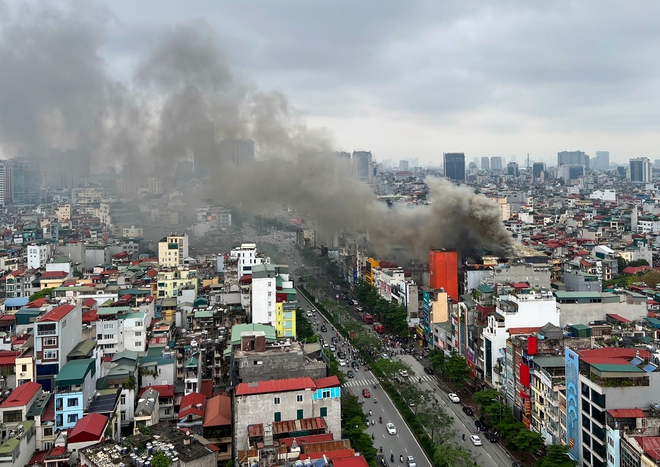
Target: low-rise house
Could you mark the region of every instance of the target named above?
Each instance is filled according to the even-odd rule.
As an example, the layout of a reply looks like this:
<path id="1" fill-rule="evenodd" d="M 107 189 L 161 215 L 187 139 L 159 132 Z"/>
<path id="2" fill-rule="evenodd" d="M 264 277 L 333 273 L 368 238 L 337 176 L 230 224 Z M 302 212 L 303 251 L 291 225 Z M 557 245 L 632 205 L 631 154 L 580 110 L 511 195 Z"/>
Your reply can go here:
<path id="1" fill-rule="evenodd" d="M 26 419 L 29 409 L 42 393 L 42 388 L 40 383 L 29 382 L 15 388 L 12 392 L 0 405 L 0 421 L 3 425 L 3 431 L 13 430 L 21 422 Z"/>
<path id="2" fill-rule="evenodd" d="M 140 427 L 149 427 L 160 422 L 159 397 L 160 397 L 158 392 L 152 388 L 149 388 L 143 392 L 138 400 L 134 418 L 134 434 L 138 434 L 140 431 Z"/>
<path id="3" fill-rule="evenodd" d="M 104 435 L 109 421 L 107 416 L 96 413 L 89 413 L 79 420 L 69 434 L 67 441 L 67 448 L 75 453 L 79 450 L 92 445 L 102 442 L 104 439 Z"/>
<path id="4" fill-rule="evenodd" d="M 22 421 L 9 433 L 0 446 L 0 466 L 26 466 L 36 449 L 36 435 L 33 421 Z"/>

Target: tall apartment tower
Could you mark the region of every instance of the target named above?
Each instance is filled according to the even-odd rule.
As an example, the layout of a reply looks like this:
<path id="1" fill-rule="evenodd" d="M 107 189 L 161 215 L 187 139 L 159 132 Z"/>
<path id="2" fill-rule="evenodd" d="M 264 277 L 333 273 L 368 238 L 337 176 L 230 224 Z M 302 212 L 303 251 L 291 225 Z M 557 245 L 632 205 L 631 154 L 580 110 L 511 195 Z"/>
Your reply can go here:
<path id="1" fill-rule="evenodd" d="M 542 178 L 542 174 L 544 174 L 546 167 L 545 163 L 541 162 L 535 162 L 532 167 L 534 180 L 538 180 Z"/>
<path id="2" fill-rule="evenodd" d="M 488 157 L 481 157 L 481 169 L 484 170 L 490 170 L 490 161 Z"/>
<path id="3" fill-rule="evenodd" d="M 517 162 L 509 162 L 507 165 L 507 174 L 509 175 L 517 178 L 519 175 L 519 167 Z"/>
<path id="4" fill-rule="evenodd" d="M 591 169 L 595 170 L 608 170 L 610 161 L 608 156 L 610 156 L 609 151 L 596 151 L 596 159 L 593 161 Z"/>
<path id="5" fill-rule="evenodd" d="M 12 199 L 13 186 L 12 181 L 12 164 L 11 160 L 4 160 L 0 162 L 0 206 L 5 206 L 12 203 Z"/>
<path id="6" fill-rule="evenodd" d="M 353 168 L 353 173 L 356 178 L 362 181 L 369 182 L 371 181 L 371 177 L 372 171 L 371 172 L 372 162 L 372 153 L 369 151 L 354 151 L 352 156 Z"/>
<path id="7" fill-rule="evenodd" d="M 445 177 L 451 180 L 464 181 L 465 179 L 465 153 L 444 153 L 444 171 Z"/>
<path id="8" fill-rule="evenodd" d="M 589 156 L 582 151 L 562 151 L 558 153 L 558 166 L 565 165 L 583 165 L 588 171 L 590 168 L 590 160 Z"/>
<path id="9" fill-rule="evenodd" d="M 255 158 L 254 153 L 254 141 L 249 139 L 225 139 L 220 142 L 219 148 L 220 156 L 223 161 L 228 161 L 234 165 L 244 165 L 254 161 Z"/>
<path id="10" fill-rule="evenodd" d="M 502 170 L 503 166 L 503 161 L 502 157 L 498 156 L 494 156 L 490 158 L 490 166 L 491 170 Z"/>
<path id="11" fill-rule="evenodd" d="M 28 205 L 39 204 L 41 200 L 41 181 L 40 166 L 38 161 L 31 159 L 21 158 L 19 159 L 12 159 L 11 164 L 12 196 L 12 204 L 17 205 Z"/>
<path id="12" fill-rule="evenodd" d="M 651 163 L 649 159 L 645 157 L 636 158 L 630 159 L 629 176 L 629 180 L 634 183 L 647 183 L 652 180 Z"/>

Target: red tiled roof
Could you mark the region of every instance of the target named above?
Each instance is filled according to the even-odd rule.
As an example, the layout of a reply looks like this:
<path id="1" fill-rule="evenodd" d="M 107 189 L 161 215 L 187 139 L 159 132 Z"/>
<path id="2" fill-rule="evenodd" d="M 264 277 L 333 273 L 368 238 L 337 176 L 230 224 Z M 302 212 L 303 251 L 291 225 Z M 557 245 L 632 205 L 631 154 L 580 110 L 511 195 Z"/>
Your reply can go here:
<path id="1" fill-rule="evenodd" d="M 644 452 L 656 461 L 660 460 L 660 437 L 656 436 L 639 436 L 634 438 L 640 445 Z"/>
<path id="2" fill-rule="evenodd" d="M 40 279 L 63 279 L 67 277 L 68 273 L 64 271 L 47 271 L 41 275 Z"/>
<path id="3" fill-rule="evenodd" d="M 252 281 L 252 275 L 250 274 L 246 274 L 248 275 L 243 275 L 239 280 L 240 283 L 247 283 Z"/>
<path id="4" fill-rule="evenodd" d="M 338 377 L 333 375 L 328 377 L 316 379 L 314 381 L 315 384 L 317 389 L 332 387 L 340 386 L 340 382 L 338 378 Z"/>
<path id="5" fill-rule="evenodd" d="M 323 433 L 321 434 L 311 435 L 307 436 L 303 436 L 287 438 L 282 438 L 278 440 L 280 443 L 290 447 L 295 439 L 296 442 L 299 446 L 304 443 L 328 442 L 333 441 L 333 433 Z"/>
<path id="6" fill-rule="evenodd" d="M 623 274 L 634 275 L 638 273 L 639 272 L 641 272 L 654 269 L 649 266 L 643 265 L 644 266 L 635 267 L 627 266 L 622 272 Z"/>
<path id="7" fill-rule="evenodd" d="M 48 304 L 48 300 L 44 297 L 33 301 L 28 303 L 25 307 L 26 308 L 40 308 L 45 305 Z"/>
<path id="8" fill-rule="evenodd" d="M 40 318 L 37 322 L 52 321 L 59 321 L 62 319 L 75 308 L 75 305 L 65 304 L 56 307 L 52 310 Z"/>
<path id="9" fill-rule="evenodd" d="M 128 253 L 126 252 L 120 252 L 113 255 L 112 256 L 113 259 L 120 259 L 128 257 Z"/>
<path id="10" fill-rule="evenodd" d="M 21 353 L 18 351 L 0 351 L 0 367 L 14 366 L 17 357 Z"/>
<path id="11" fill-rule="evenodd" d="M 108 417 L 104 415 L 96 413 L 91 413 L 78 420 L 78 421 L 68 436 L 68 443 L 74 443 L 94 441 L 102 438 L 108 422 Z"/>
<path id="12" fill-rule="evenodd" d="M 196 415 L 200 417 L 204 417 L 204 410 L 205 396 L 200 393 L 194 393 L 194 392 L 184 396 L 181 400 L 180 408 L 178 417 L 181 419 L 188 415 Z M 201 408 L 197 407 L 201 404 Z"/>
<path id="13" fill-rule="evenodd" d="M 606 316 L 622 323 L 629 323 L 632 322 L 628 319 L 621 316 L 617 314 L 606 314 Z"/>
<path id="14" fill-rule="evenodd" d="M 611 409 L 607 411 L 612 417 L 617 418 L 646 418 L 646 415 L 642 409 L 636 408 L 631 409 Z"/>
<path id="15" fill-rule="evenodd" d="M 280 380 L 271 380 L 254 383 L 240 383 L 236 388 L 235 394 L 238 396 L 290 391 L 309 389 L 315 389 L 316 386 L 310 377 L 303 377 L 299 378 L 292 378 Z"/>
<path id="16" fill-rule="evenodd" d="M 54 404 L 55 402 L 55 398 L 51 397 L 41 418 L 42 422 L 51 421 L 51 422 L 55 420 L 55 408 Z"/>
<path id="17" fill-rule="evenodd" d="M 523 289 L 530 288 L 529 284 L 525 283 L 513 283 L 510 285 L 516 289 Z"/>
<path id="18" fill-rule="evenodd" d="M 83 314 L 82 319 L 82 323 L 85 324 L 90 324 L 95 322 L 98 321 L 98 313 L 96 309 L 92 309 L 87 312 L 87 313 Z"/>
<path id="19" fill-rule="evenodd" d="M 13 315 L 0 315 L 0 326 L 9 326 L 15 323 L 16 319 L 17 318 Z"/>
<path id="20" fill-rule="evenodd" d="M 0 408 L 21 407 L 26 406 L 41 388 L 41 384 L 33 382 L 27 382 L 15 388 L 6 400 L 0 404 Z"/>
<path id="21" fill-rule="evenodd" d="M 151 270 L 147 271 L 145 275 L 152 279 L 157 276 L 158 272 L 156 269 L 149 269 Z"/>
<path id="22" fill-rule="evenodd" d="M 95 307 L 97 303 L 95 299 L 91 298 L 88 299 L 86 299 L 83 303 L 82 302 L 83 306 L 91 308 Z"/>
<path id="23" fill-rule="evenodd" d="M 232 424 L 231 407 L 231 397 L 223 395 L 218 395 L 207 400 L 206 406 L 204 412 L 203 426 L 205 427 L 224 426 Z"/>
<path id="24" fill-rule="evenodd" d="M 152 386 L 146 387 L 140 390 L 138 397 L 139 399 L 147 389 L 153 389 L 159 393 L 159 398 L 165 399 L 174 397 L 174 385 L 154 385 Z"/>
<path id="25" fill-rule="evenodd" d="M 368 467 L 368 464 L 365 458 L 362 456 L 349 455 L 339 458 L 340 452 L 334 453 L 332 452 L 328 453 L 327 457 L 332 460 L 333 467 Z M 346 449 L 341 451 L 347 451 Z"/>
<path id="26" fill-rule="evenodd" d="M 28 462 L 27 464 L 28 466 L 35 465 L 44 465 L 44 460 L 46 457 L 48 453 L 48 451 L 37 451 L 31 458 Z"/>
<path id="27" fill-rule="evenodd" d="M 638 351 L 641 359 L 649 359 L 651 355 L 649 351 L 644 349 L 634 348 L 610 347 L 602 347 L 604 348 L 581 350 L 579 353 L 581 359 L 588 358 L 607 358 L 612 359 L 617 358 L 630 360 L 635 357 Z"/>
<path id="28" fill-rule="evenodd" d="M 63 456 L 66 452 L 66 447 L 64 446 L 56 446 L 48 453 L 47 457 L 52 458 L 57 458 Z"/>

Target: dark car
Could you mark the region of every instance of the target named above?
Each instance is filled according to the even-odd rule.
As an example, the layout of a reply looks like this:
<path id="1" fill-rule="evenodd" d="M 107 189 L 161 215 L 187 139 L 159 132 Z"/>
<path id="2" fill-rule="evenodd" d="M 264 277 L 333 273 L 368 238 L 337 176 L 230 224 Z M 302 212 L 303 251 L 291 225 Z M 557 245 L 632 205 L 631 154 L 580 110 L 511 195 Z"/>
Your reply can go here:
<path id="1" fill-rule="evenodd" d="M 339 351 L 337 354 L 338 358 L 343 359 L 346 357 L 346 353 L 343 351 Z"/>
<path id="2" fill-rule="evenodd" d="M 354 372 L 352 370 L 348 370 L 347 373 L 347 377 L 350 378 L 354 378 Z"/>
<path id="3" fill-rule="evenodd" d="M 473 411 L 470 407 L 464 406 L 463 409 L 462 409 L 465 414 L 469 416 L 473 416 Z"/>
<path id="4" fill-rule="evenodd" d="M 357 370 L 359 367 L 359 366 L 358 362 L 354 361 L 351 364 L 352 367 Z"/>
<path id="5" fill-rule="evenodd" d="M 327 327 L 324 325 L 322 325 L 321 328 L 321 332 L 327 332 Z"/>
<path id="6" fill-rule="evenodd" d="M 483 432 L 482 435 L 484 437 L 490 442 L 493 443 L 497 443 L 498 439 L 497 435 L 493 434 L 495 433 L 487 432 Z"/>
<path id="7" fill-rule="evenodd" d="M 430 367 L 424 367 L 424 369 L 425 373 L 430 375 L 434 374 L 433 369 Z"/>
<path id="8" fill-rule="evenodd" d="M 480 431 L 485 431 L 487 428 L 485 424 L 485 423 L 480 420 L 476 420 L 475 423 L 475 427 Z"/>

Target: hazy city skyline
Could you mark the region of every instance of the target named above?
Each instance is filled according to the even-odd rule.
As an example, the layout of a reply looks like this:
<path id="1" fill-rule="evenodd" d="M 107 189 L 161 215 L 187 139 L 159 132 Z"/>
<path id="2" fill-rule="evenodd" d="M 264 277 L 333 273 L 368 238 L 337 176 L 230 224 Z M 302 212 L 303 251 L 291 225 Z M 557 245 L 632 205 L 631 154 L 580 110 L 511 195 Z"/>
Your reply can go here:
<path id="1" fill-rule="evenodd" d="M 660 13 L 658 4 L 643 1 L 634 10 L 623 4 L 607 6 L 596 2 L 531 4 L 515 1 L 503 3 L 423 2 L 343 2 L 309 3 L 297 1 L 255 3 L 198 1 L 185 2 L 146 0 L 138 3 L 122 0 L 82 6 L 57 3 L 59 11 L 99 28 L 99 61 L 120 81 L 129 81 L 137 65 L 165 32 L 177 25 L 199 22 L 209 24 L 214 40 L 226 56 L 238 83 L 284 94 L 309 127 L 328 129 L 336 150 L 369 150 L 376 160 L 419 159 L 420 164 L 441 166 L 443 152 L 464 152 L 468 162 L 476 157 L 500 155 L 508 162 L 514 155 L 522 168 L 529 152 L 531 161 L 555 162 L 559 151 L 582 150 L 593 158 L 597 151 L 610 151 L 610 161 L 622 164 L 637 156 L 655 160 L 660 136 L 654 131 L 660 107 L 654 90 L 659 62 L 652 51 L 660 36 L 653 19 Z M 19 7 L 4 6 L 1 25 L 18 24 L 43 6 L 28 2 Z"/>

